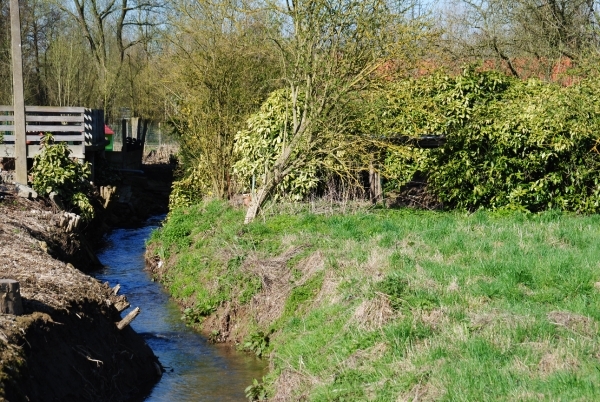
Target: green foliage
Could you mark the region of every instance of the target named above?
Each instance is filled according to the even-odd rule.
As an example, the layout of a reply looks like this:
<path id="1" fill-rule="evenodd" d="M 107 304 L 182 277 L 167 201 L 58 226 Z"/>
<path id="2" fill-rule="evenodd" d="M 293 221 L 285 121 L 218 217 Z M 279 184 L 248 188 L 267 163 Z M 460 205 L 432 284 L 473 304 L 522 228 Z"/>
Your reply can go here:
<path id="1" fill-rule="evenodd" d="M 184 309 L 181 319 L 187 323 L 191 324 L 200 323 L 205 315 L 198 313 L 195 308 L 193 308 L 189 307 Z"/>
<path id="2" fill-rule="evenodd" d="M 248 119 L 246 129 L 238 131 L 235 138 L 235 145 L 234 150 L 240 158 L 233 166 L 234 173 L 240 182 L 244 183 L 248 191 L 254 177 L 256 188 L 263 185 L 266 174 L 271 171 L 276 161 L 292 137 L 291 106 L 289 91 L 282 89 L 273 92 L 263 104 L 258 112 L 254 114 Z M 317 174 L 317 160 L 313 159 L 300 168 L 289 172 L 277 187 L 277 196 L 298 200 L 305 198 L 317 185 L 319 180 Z"/>
<path id="3" fill-rule="evenodd" d="M 182 35 L 188 39 L 175 48 L 170 65 L 168 84 L 174 96 L 175 107 L 171 116 L 171 124 L 175 138 L 179 143 L 179 157 L 182 168 L 179 174 L 179 180 L 173 185 L 172 206 L 189 205 L 203 198 L 226 198 L 237 192 L 236 183 L 231 178 L 233 164 L 236 160 L 233 150 L 234 137 L 236 132 L 244 127 L 247 118 L 256 111 L 276 83 L 279 67 L 273 42 L 268 42 L 263 39 L 267 32 L 277 26 L 277 20 L 259 18 L 242 12 L 234 3 L 203 1 L 188 3 L 174 3 L 173 8 L 179 16 L 172 23 L 174 35 Z"/>
<path id="4" fill-rule="evenodd" d="M 289 2 L 284 8 L 276 1 L 269 0 L 265 3 L 286 26 L 294 27 L 280 38 L 270 38 L 276 42 L 282 65 L 282 80 L 287 88 L 272 95 L 279 97 L 277 106 L 282 112 L 274 119 L 269 116 L 270 110 L 263 108 L 257 121 L 250 121 L 251 128 L 238 136 L 242 158 L 251 153 L 249 149 L 255 141 L 264 142 L 269 152 L 250 159 L 248 166 L 239 166 L 238 171 L 245 170 L 246 176 L 255 175 L 262 183 L 245 218 L 246 223 L 252 221 L 265 201 L 279 192 L 299 200 L 316 184 L 315 169 L 318 165 L 333 167 L 336 177 L 357 184 L 356 171 L 341 145 L 347 145 L 348 121 L 353 115 L 349 103 L 378 82 L 380 77 L 376 72 L 385 64 L 382 60 L 409 59 L 408 55 L 418 52 L 417 48 L 425 43 L 425 35 L 419 23 L 408 23 L 409 2 L 402 1 L 393 4 L 382 0 Z M 285 180 L 294 182 L 286 186 Z"/>
<path id="5" fill-rule="evenodd" d="M 192 243 L 190 237 L 195 226 L 193 219 L 191 219 L 185 213 L 183 208 L 179 208 L 171 211 L 168 217 L 169 224 L 153 232 L 150 241 L 159 241 L 166 252 L 163 258 L 169 258 L 171 250 L 177 252 L 182 251 Z"/>
<path id="6" fill-rule="evenodd" d="M 274 216 L 242 227 L 240 213 L 227 207 L 225 203 L 213 202 L 175 211 L 153 241 L 163 239 L 174 248 L 185 238 L 177 260 L 171 256 L 165 282 L 174 296 L 203 306 L 212 304 L 217 297 L 235 303 L 252 275 L 242 271 L 246 255 L 257 261 L 279 257 L 291 248 L 303 249 L 285 264 L 292 279 L 290 292 L 275 294 L 285 303 L 282 314 L 257 328 L 252 316 L 244 324 L 254 328 L 243 346 L 269 353 L 272 370 L 264 381 L 253 382 L 249 398 L 265 397 L 274 385 L 286 387 L 291 399 L 324 400 L 399 400 L 425 386 L 448 400 L 508 400 L 516 395 L 543 394 L 549 400 L 598 400 L 599 389 L 591 385 L 597 376 L 598 325 L 600 313 L 591 307 L 600 304 L 600 293 L 594 286 L 598 280 L 597 256 L 600 252 L 600 219 L 598 215 L 580 216 L 553 211 L 537 214 L 506 211 L 479 211 L 472 214 L 406 210 L 369 210 L 350 214 L 329 216 L 306 213 Z M 300 373 L 315 380 L 308 382 L 290 381 L 289 373 Z M 309 273 L 316 257 L 323 264 L 318 272 Z M 248 307 L 254 299 L 248 298 L 239 306 Z M 221 293 L 209 293 L 218 287 Z"/>
<path id="7" fill-rule="evenodd" d="M 256 401 L 266 401 L 268 397 L 268 393 L 266 387 L 265 389 L 264 380 L 259 383 L 257 379 L 253 379 L 253 383 L 245 389 L 245 394 L 249 401 L 253 402 Z"/>
<path id="8" fill-rule="evenodd" d="M 391 307 L 398 311 L 402 306 L 403 302 L 408 285 L 408 281 L 397 273 L 392 273 L 385 277 L 382 281 L 377 284 L 377 290 L 385 294 L 389 297 Z"/>
<path id="9" fill-rule="evenodd" d="M 86 194 L 89 190 L 90 186 L 87 180 L 91 174 L 89 163 L 81 163 L 70 157 L 70 150 L 65 142 L 54 143 L 53 138 L 50 134 L 45 134 L 42 143 L 42 151 L 34 157 L 33 166 L 31 170 L 33 188 L 42 196 L 46 196 L 53 192 L 60 196 L 66 207 L 74 208 L 80 214 L 84 220 L 91 220 L 94 215 L 94 210 Z"/>
<path id="10" fill-rule="evenodd" d="M 437 135 L 446 137 L 446 144 L 441 148 L 429 151 L 418 150 L 410 146 L 390 148 L 384 163 L 384 174 L 391 179 L 389 186 L 401 187 L 413 173 L 420 172 L 427 174 L 429 187 L 447 206 L 471 210 L 479 208 L 503 208 L 536 211 L 554 208 L 564 210 L 590 213 L 598 211 L 600 206 L 600 159 L 594 150 L 600 129 L 600 89 L 595 79 L 585 80 L 570 87 L 562 87 L 533 79 L 521 81 L 504 76 L 496 72 L 482 72 L 469 67 L 458 77 L 450 77 L 439 74 L 391 85 L 387 107 L 382 114 L 387 136 L 397 135 L 413 138 L 423 135 Z"/>
<path id="11" fill-rule="evenodd" d="M 72 194 L 70 199 L 70 203 L 80 214 L 84 220 L 89 221 L 94 217 L 94 209 L 90 202 L 89 198 L 85 193 L 81 192 L 76 192 Z"/>
<path id="12" fill-rule="evenodd" d="M 250 351 L 256 354 L 257 357 L 261 358 L 267 350 L 269 346 L 270 336 L 261 331 L 256 332 L 251 334 L 249 338 L 243 345 L 243 350 Z"/>
<path id="13" fill-rule="evenodd" d="M 518 81 L 495 71 L 478 71 L 472 66 L 465 69 L 462 74 L 453 77 L 437 72 L 418 79 L 410 78 L 392 83 L 383 89 L 385 101 L 381 114 L 382 122 L 382 133 L 387 137 L 396 137 L 417 138 L 423 135 L 448 135 L 472 119 L 473 108 L 484 106 L 495 100 L 500 99 L 503 93 Z"/>
<path id="14" fill-rule="evenodd" d="M 192 307 L 185 308 L 182 316 L 182 320 L 191 325 L 200 323 L 208 316 L 216 310 L 216 306 L 214 304 L 210 304 L 205 301 L 203 304 L 197 303 Z"/>
<path id="15" fill-rule="evenodd" d="M 282 321 L 293 317 L 296 317 L 302 313 L 302 306 L 317 295 L 322 286 L 324 276 L 322 272 L 314 276 L 301 285 L 293 288 L 289 296 L 286 300 L 282 317 Z"/>
<path id="16" fill-rule="evenodd" d="M 531 80 L 527 82 L 515 82 L 502 98 L 485 106 L 473 106 L 469 112 L 469 117 L 455 131 L 448 134 L 447 143 L 444 148 L 433 154 L 430 166 L 437 168 L 430 173 L 430 184 L 442 200 L 453 206 L 470 209 L 482 207 L 524 209 L 535 211 L 554 208 L 580 212 L 597 212 L 600 205 L 600 191 L 598 175 L 600 165 L 598 155 L 591 151 L 597 139 L 600 126 L 600 106 L 596 88 L 590 87 L 590 82 L 583 82 L 574 87 L 564 88 Z"/>
<path id="17" fill-rule="evenodd" d="M 389 299 L 390 305 L 394 310 L 400 310 L 409 311 L 416 308 L 425 309 L 430 309 L 439 305 L 437 297 L 426 289 L 415 289 L 411 288 L 407 279 L 399 272 L 391 272 L 384 280 L 377 284 L 376 289 L 381 292 L 387 295 Z"/>
<path id="18" fill-rule="evenodd" d="M 171 211 L 164 226 L 153 232 L 149 244 L 154 246 L 162 261 L 170 260 L 173 256 L 174 265 L 166 276 L 159 278 L 174 296 L 185 300 L 188 307 L 184 310 L 182 319 L 191 324 L 201 324 L 204 318 L 212 313 L 223 303 L 234 298 L 247 302 L 261 289 L 260 279 L 241 268 L 245 250 L 229 250 L 224 245 L 234 243 L 239 236 L 242 226 L 241 211 L 235 210 L 223 202 L 214 201 L 194 205 L 188 208 L 178 208 Z M 220 258 L 213 258 L 216 253 L 220 253 Z"/>
<path id="19" fill-rule="evenodd" d="M 306 219 L 312 230 L 301 224 L 295 233 L 299 243 L 320 233 L 320 250 L 336 257 L 343 269 L 330 267 L 326 275 L 351 280 L 351 297 L 336 300 L 335 307 L 326 302 L 299 313 L 297 319 L 289 321 L 273 341 L 276 373 L 299 369 L 325 381 L 321 384 L 298 389 L 296 395 L 308 395 L 307 400 L 396 400 L 412 393 L 419 384 L 435 387 L 439 395 L 449 394 L 448 400 L 480 400 L 489 395 L 489 400 L 504 400 L 514 393 L 514 378 L 525 378 L 517 384 L 522 393 L 539 391 L 552 400 L 556 394 L 592 398 L 599 391 L 576 383 L 566 385 L 560 379 L 563 373 L 579 378 L 595 377 L 595 364 L 586 351 L 591 345 L 576 347 L 579 364 L 570 368 L 557 368 L 556 376 L 546 377 L 538 365 L 550 354 L 558 353 L 571 342 L 572 331 L 566 330 L 559 335 L 546 317 L 547 311 L 587 311 L 586 305 L 599 297 L 600 293 L 588 289 L 595 263 L 586 259 L 598 248 L 593 239 L 600 234 L 596 226 L 598 216 L 581 218 L 553 213 L 539 215 L 512 213 L 478 213 L 473 215 L 399 211 L 382 211 L 377 213 L 329 217 L 323 226 L 320 218 Z M 393 307 L 401 311 L 380 330 L 366 331 L 353 327 L 353 312 L 360 309 L 370 297 L 372 288 L 360 285 L 373 280 L 373 288 L 387 295 Z M 340 228 L 346 226 L 359 226 L 362 235 L 357 243 L 352 243 L 357 250 L 356 256 L 344 248 Z M 395 248 L 386 265 L 377 259 L 377 271 L 385 274 L 367 273 L 373 262 L 360 263 L 360 254 L 372 249 L 371 258 Z M 560 275 L 571 278 L 569 287 L 560 285 Z M 385 243 L 384 249 L 373 249 L 371 240 Z M 555 242 L 574 241 L 558 250 Z M 582 294 L 571 293 L 576 283 L 581 287 Z M 556 294 L 551 306 L 547 304 L 549 294 Z M 522 361 L 526 365 L 515 368 L 515 361 Z M 586 342 L 583 334 L 575 343 Z M 549 290 L 557 285 L 565 291 Z M 597 338 L 587 338 L 592 343 L 597 343 Z"/>
<path id="20" fill-rule="evenodd" d="M 395 190 L 399 190 L 408 183 L 418 174 L 427 170 L 430 156 L 430 150 L 409 146 L 389 146 L 387 150 L 381 171 L 381 173 L 386 179 L 386 191 Z"/>
<path id="21" fill-rule="evenodd" d="M 182 207 L 188 207 L 195 203 L 200 202 L 206 195 L 210 195 L 209 185 L 206 173 L 201 168 L 190 166 L 183 172 L 178 173 L 179 179 L 173 182 L 171 192 L 169 196 L 169 210 L 173 210 Z"/>

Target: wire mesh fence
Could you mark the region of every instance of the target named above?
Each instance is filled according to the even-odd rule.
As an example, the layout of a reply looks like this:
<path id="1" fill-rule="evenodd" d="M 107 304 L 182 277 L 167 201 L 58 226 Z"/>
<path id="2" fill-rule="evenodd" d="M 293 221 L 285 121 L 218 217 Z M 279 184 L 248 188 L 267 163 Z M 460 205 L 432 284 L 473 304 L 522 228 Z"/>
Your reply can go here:
<path id="1" fill-rule="evenodd" d="M 151 122 L 148 126 L 145 141 L 145 151 L 149 151 L 157 148 L 161 146 L 176 146 L 177 143 L 164 123 L 158 122 Z M 114 131 L 113 148 L 114 151 L 118 151 L 122 150 L 123 141 L 122 130 L 123 130 L 121 120 L 108 125 Z M 131 120 L 127 118 L 126 122 L 127 126 L 127 137 L 137 138 L 137 133 L 133 133 Z"/>
<path id="2" fill-rule="evenodd" d="M 177 154 L 178 148 L 178 143 L 173 137 L 167 125 L 160 122 L 149 122 L 146 134 L 143 153 L 145 160 L 158 163 L 165 162 L 169 162 L 172 157 Z M 123 150 L 123 137 L 122 133 L 123 129 L 122 121 L 120 120 L 108 125 L 114 131 L 112 147 L 112 151 L 117 152 Z M 133 127 L 131 119 L 125 119 L 127 132 L 126 137 L 133 138 L 138 138 L 137 130 Z M 139 124 L 143 124 L 140 120 Z"/>

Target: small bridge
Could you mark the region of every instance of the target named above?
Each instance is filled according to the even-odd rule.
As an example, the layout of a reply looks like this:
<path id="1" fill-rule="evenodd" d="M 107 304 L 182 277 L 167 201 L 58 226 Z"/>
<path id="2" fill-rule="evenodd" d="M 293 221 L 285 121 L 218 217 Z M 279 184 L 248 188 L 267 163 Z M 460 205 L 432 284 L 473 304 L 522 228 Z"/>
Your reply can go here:
<path id="1" fill-rule="evenodd" d="M 32 158 L 40 152 L 40 145 L 41 135 L 48 133 L 53 135 L 55 142 L 66 142 L 71 152 L 71 156 L 83 160 L 87 157 L 93 164 L 95 152 L 105 148 L 104 121 L 104 110 L 90 109 L 79 107 L 59 107 L 37 106 L 25 106 L 26 120 L 27 158 Z M 14 112 L 13 106 L 0 106 L 0 135 L 3 139 L 0 143 L 0 157 L 15 157 Z"/>

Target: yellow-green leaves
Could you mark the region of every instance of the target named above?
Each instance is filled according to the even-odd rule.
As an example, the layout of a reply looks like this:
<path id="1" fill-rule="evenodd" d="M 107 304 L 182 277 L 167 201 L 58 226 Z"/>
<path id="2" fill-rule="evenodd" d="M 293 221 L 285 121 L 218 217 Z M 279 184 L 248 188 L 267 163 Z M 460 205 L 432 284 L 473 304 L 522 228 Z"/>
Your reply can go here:
<path id="1" fill-rule="evenodd" d="M 290 138 L 292 129 L 289 91 L 281 89 L 273 92 L 265 102 L 257 113 L 253 114 L 247 121 L 247 128 L 238 132 L 235 137 L 234 151 L 239 159 L 233 166 L 234 173 L 245 190 L 250 190 L 253 180 L 256 187 L 263 186 L 265 176 L 272 171 L 274 165 Z M 318 185 L 317 168 L 318 161 L 313 159 L 286 175 L 277 186 L 277 196 L 289 198 L 293 200 L 301 200 Z"/>
<path id="2" fill-rule="evenodd" d="M 462 75 L 455 77 L 437 75 L 393 84 L 388 94 L 390 100 L 385 111 L 386 121 L 385 133 L 389 136 L 417 137 L 421 135 L 442 135 L 447 139 L 445 146 L 418 158 L 407 147 L 402 154 L 396 149 L 390 149 L 385 164 L 391 186 L 400 187 L 409 179 L 412 172 L 421 171 L 427 175 L 429 187 L 448 206 L 468 209 L 487 208 L 505 208 L 535 211 L 553 208 L 581 212 L 598 212 L 600 189 L 599 182 L 600 156 L 592 150 L 600 132 L 600 108 L 597 100 L 600 87 L 595 80 L 584 80 L 570 87 L 564 87 L 535 80 L 521 81 L 503 76 L 495 72 L 481 72 L 467 68 Z"/>

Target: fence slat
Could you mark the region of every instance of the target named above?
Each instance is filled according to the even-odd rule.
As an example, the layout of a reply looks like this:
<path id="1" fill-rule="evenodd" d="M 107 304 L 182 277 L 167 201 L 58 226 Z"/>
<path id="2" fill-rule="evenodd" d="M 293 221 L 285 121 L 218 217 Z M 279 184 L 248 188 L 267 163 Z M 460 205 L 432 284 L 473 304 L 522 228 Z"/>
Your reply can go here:
<path id="1" fill-rule="evenodd" d="M 71 152 L 70 156 L 76 158 L 82 159 L 85 158 L 85 147 L 82 143 L 81 145 L 67 145 Z M 14 157 L 14 144 L 0 144 L 0 157 Z M 40 154 L 41 150 L 39 145 L 35 144 L 36 145 L 27 145 L 28 158 L 31 158 L 35 155 Z"/>
<path id="2" fill-rule="evenodd" d="M 50 116 L 30 115 L 26 115 L 26 120 L 28 123 L 35 122 L 45 122 L 68 123 L 83 123 L 84 119 L 82 115 L 74 116 Z M 0 122 L 14 122 L 14 115 L 0 115 Z"/>
<path id="3" fill-rule="evenodd" d="M 53 135 L 55 142 L 60 142 L 64 141 L 69 142 L 80 142 L 85 140 L 84 136 L 80 134 L 68 135 L 62 135 Z M 31 134 L 26 136 L 28 141 L 35 141 L 39 142 L 42 137 L 38 135 L 33 135 Z M 3 138 L 4 142 L 15 142 L 15 135 L 5 135 Z"/>
<path id="4" fill-rule="evenodd" d="M 52 133 L 55 142 L 67 142 L 72 156 L 81 159 L 85 158 L 86 145 L 91 153 L 104 148 L 104 114 L 102 110 L 90 109 L 79 107 L 31 106 L 26 106 L 26 134 L 28 158 L 32 157 L 40 152 L 41 133 Z M 15 139 L 14 130 L 14 106 L 0 105 L 0 134 L 4 133 L 3 138 L 4 143 L 0 145 L 0 156 L 14 156 Z"/>
<path id="5" fill-rule="evenodd" d="M 84 132 L 84 126 L 66 125 L 26 125 L 26 132 L 72 132 L 77 133 Z M 0 125 L 0 132 L 6 131 L 10 132 L 14 132 L 14 125 Z"/>
<path id="6" fill-rule="evenodd" d="M 45 106 L 26 106 L 25 109 L 26 112 L 33 112 L 56 113 L 69 113 L 73 114 L 80 113 L 84 113 L 85 107 L 67 107 Z M 0 108 L 0 112 L 14 112 L 14 107 L 9 105 L 2 105 Z"/>

